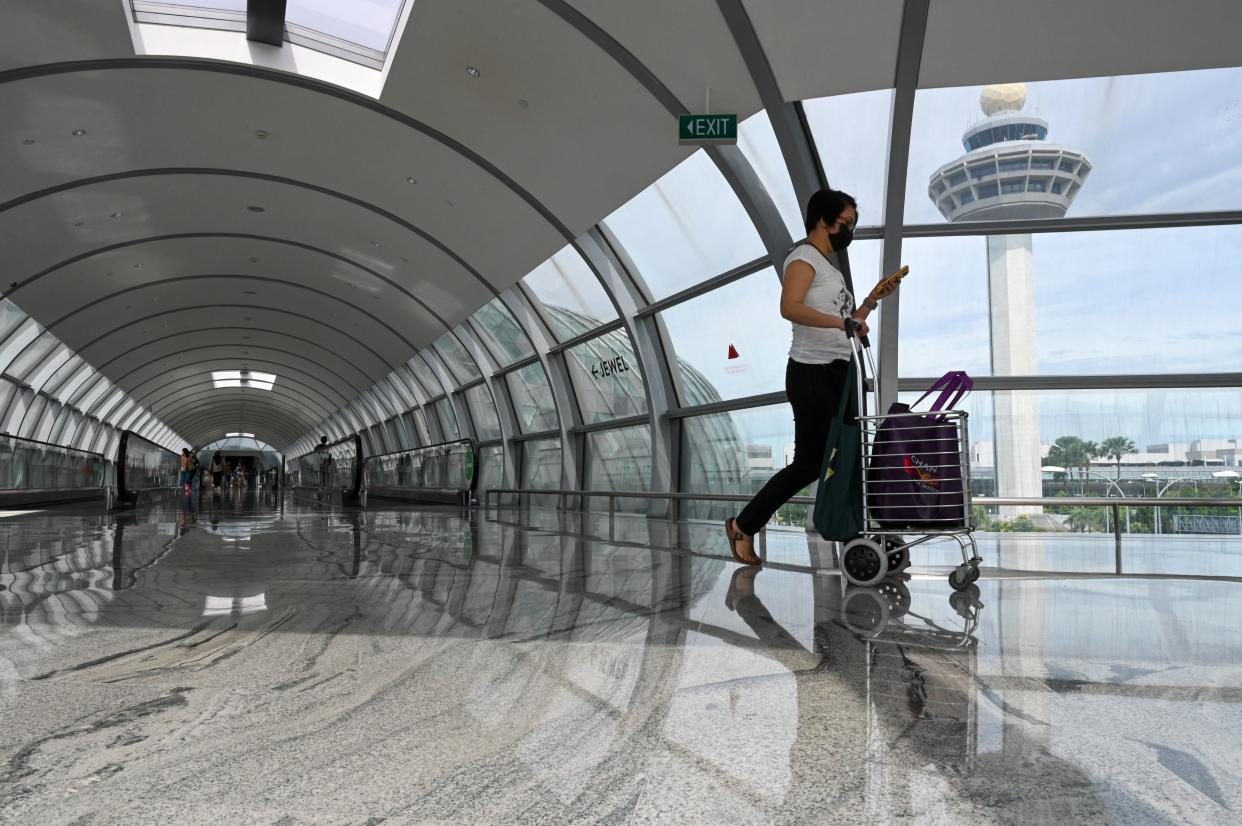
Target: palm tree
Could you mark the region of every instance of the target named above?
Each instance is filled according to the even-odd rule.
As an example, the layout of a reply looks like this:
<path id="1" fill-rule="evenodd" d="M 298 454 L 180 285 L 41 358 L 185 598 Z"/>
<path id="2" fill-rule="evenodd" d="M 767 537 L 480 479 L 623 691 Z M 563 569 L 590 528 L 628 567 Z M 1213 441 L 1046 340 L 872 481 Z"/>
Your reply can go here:
<path id="1" fill-rule="evenodd" d="M 1085 470 L 1089 468 L 1091 460 L 1100 454 L 1100 447 L 1096 443 L 1083 440 L 1075 436 L 1063 436 L 1056 439 L 1049 451 L 1046 461 L 1050 464 L 1061 466 L 1066 468 L 1072 478 L 1074 469 L 1084 469 L 1082 480 L 1086 478 Z"/>
<path id="2" fill-rule="evenodd" d="M 1122 456 L 1136 452 L 1137 448 L 1134 442 L 1128 438 L 1117 436 L 1104 440 L 1100 446 L 1103 456 L 1113 459 L 1116 464 L 1116 478 L 1120 480 L 1120 465 Z"/>

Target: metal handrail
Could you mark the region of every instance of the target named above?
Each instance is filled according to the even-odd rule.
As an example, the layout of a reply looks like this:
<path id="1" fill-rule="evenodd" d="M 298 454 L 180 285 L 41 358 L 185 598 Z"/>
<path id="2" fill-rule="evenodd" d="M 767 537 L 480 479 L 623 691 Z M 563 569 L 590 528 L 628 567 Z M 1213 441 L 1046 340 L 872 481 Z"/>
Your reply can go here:
<path id="1" fill-rule="evenodd" d="M 1123 573 L 1122 550 L 1121 507 L 1242 507 L 1242 498 L 1166 498 L 1140 497 L 1130 498 L 1108 497 L 971 497 L 971 504 L 985 506 L 1036 506 L 1107 507 L 1111 508 L 1115 550 L 1115 567 L 1118 574 Z M 609 501 L 608 511 L 610 524 L 615 520 L 616 500 L 620 498 L 739 502 L 749 502 L 754 496 L 742 494 L 727 494 L 613 491 L 589 491 L 561 489 L 493 488 L 484 493 L 484 507 L 489 510 L 492 495 L 517 495 L 520 509 L 522 496 L 539 495 L 554 495 L 562 497 L 559 508 L 564 509 L 564 496 L 593 497 L 607 497 Z M 794 496 L 786 503 L 814 505 L 813 497 Z M 760 533 L 766 537 L 766 525 Z"/>
<path id="2" fill-rule="evenodd" d="M 428 445 L 419 446 L 392 451 L 385 453 L 368 455 L 365 460 L 378 459 L 401 454 L 409 453 L 462 444 L 467 444 L 477 450 L 478 444 L 473 438 L 461 438 Z"/>
<path id="3" fill-rule="evenodd" d="M 98 457 L 106 461 L 106 457 L 102 454 L 97 452 L 69 446 L 12 434 L 5 432 L 0 432 L 0 438 L 6 438 L 38 445 L 52 447 L 67 451 Z"/>

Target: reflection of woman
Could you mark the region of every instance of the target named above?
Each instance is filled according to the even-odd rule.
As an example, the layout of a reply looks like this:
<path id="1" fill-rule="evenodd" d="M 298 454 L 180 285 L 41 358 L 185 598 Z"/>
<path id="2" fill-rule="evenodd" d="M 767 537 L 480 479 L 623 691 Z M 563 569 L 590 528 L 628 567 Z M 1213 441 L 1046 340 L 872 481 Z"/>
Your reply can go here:
<path id="1" fill-rule="evenodd" d="M 867 334 L 866 318 L 896 286 L 875 287 L 857 310 L 843 275 L 827 256 L 849 246 L 857 219 L 856 200 L 844 192 L 826 189 L 815 193 L 808 202 L 805 224 L 809 236 L 791 252 L 785 261 L 780 313 L 793 324 L 793 336 L 786 373 L 786 392 L 795 417 L 795 453 L 792 463 L 773 476 L 737 517 L 726 521 L 725 526 L 733 556 L 743 564 L 758 565 L 761 561 L 755 553 L 753 539 L 781 505 L 816 479 L 822 463 L 830 421 L 838 406 L 852 352 L 844 332 L 846 314 L 858 321 L 861 334 Z"/>

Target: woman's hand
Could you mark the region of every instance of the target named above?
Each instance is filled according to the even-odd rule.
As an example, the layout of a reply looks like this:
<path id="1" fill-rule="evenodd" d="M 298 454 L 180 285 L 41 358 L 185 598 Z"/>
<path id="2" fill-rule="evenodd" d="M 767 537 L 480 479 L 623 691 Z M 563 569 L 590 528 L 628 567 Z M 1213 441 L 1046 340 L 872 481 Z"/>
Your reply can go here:
<path id="1" fill-rule="evenodd" d="M 869 333 L 869 326 L 864 319 L 854 319 L 856 335 L 861 338 L 867 336 Z"/>
<path id="2" fill-rule="evenodd" d="M 892 279 L 890 280 L 882 281 L 870 292 L 869 297 L 872 301 L 877 302 L 892 295 L 896 291 L 901 279 Z"/>

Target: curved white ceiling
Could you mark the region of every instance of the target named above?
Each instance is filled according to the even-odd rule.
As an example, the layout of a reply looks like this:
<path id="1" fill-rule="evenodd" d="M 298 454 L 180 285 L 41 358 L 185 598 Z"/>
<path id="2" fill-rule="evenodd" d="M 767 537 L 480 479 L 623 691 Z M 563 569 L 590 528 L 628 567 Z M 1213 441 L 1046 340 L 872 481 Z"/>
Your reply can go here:
<path id="1" fill-rule="evenodd" d="M 417 0 L 378 101 L 295 75 L 219 61 L 135 55 L 121 0 L 8 0 L 0 14 L 0 236 L 6 256 L 5 294 L 167 425 L 200 444 L 241 426 L 280 447 L 298 439 L 690 154 L 674 140 L 675 122 L 661 101 L 587 30 L 598 26 L 684 104 L 697 112 L 710 86 L 713 110 L 749 115 L 760 107 L 759 95 L 715 0 L 574 0 Z M 1136 9 L 1121 0 L 1094 3 L 932 0 L 923 70 L 925 85 L 1226 65 L 1238 62 L 1237 45 L 1224 35 L 1242 29 L 1242 4 L 1227 0 Z M 886 88 L 893 82 L 902 0 L 854 4 L 743 1 L 786 99 Z M 278 375 L 271 391 L 214 389 L 210 371 L 246 366 Z M 1169 31 L 1175 15 L 1177 35 L 1148 50 L 1116 31 L 1119 18 L 1130 32 Z M 1084 44 L 1067 65 L 1055 42 L 1062 35 Z"/>

